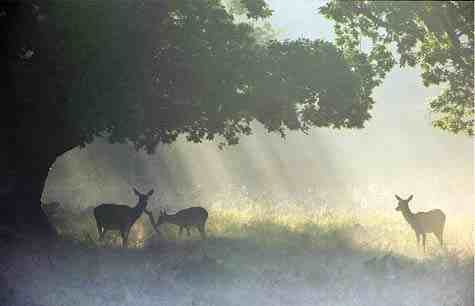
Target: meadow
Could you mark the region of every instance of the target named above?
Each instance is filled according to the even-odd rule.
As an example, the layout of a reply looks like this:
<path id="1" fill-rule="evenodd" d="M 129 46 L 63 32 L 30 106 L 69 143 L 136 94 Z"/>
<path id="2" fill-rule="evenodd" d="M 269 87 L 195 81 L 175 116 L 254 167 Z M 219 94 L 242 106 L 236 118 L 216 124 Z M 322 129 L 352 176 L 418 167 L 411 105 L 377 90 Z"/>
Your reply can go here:
<path id="1" fill-rule="evenodd" d="M 110 232 L 104 242 L 98 242 L 96 227 L 90 208 L 82 212 L 63 211 L 54 219 L 64 241 L 46 251 L 28 244 L 14 250 L 4 249 L 2 256 L 10 261 L 2 266 L 1 282 L 8 290 L 1 296 L 12 305 L 21 305 L 25 301 L 42 305 L 396 305 L 429 305 L 464 306 L 473 305 L 473 219 L 462 215 L 449 215 L 445 232 L 446 248 L 441 250 L 434 236 L 429 235 L 426 255 L 417 249 L 415 235 L 399 213 L 393 211 L 332 208 L 324 206 L 313 208 L 295 203 L 278 205 L 270 202 L 241 198 L 217 200 L 208 205 L 209 216 L 207 230 L 209 238 L 202 242 L 197 231 L 193 231 L 191 237 L 177 235 L 178 231 L 174 225 L 162 225 L 158 236 L 145 215 L 134 225 L 129 239 L 130 249 L 121 249 L 119 234 Z M 158 216 L 158 207 L 151 210 Z"/>

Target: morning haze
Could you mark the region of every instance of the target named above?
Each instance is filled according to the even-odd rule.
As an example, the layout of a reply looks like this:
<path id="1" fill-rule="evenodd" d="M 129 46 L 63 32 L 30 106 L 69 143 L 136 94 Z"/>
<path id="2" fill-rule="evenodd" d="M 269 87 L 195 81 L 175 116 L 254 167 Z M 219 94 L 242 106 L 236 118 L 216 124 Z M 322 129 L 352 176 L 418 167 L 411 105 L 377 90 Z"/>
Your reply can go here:
<path id="1" fill-rule="evenodd" d="M 122 150 L 128 166 L 116 178 L 113 171 L 106 171 L 112 184 L 133 184 L 136 176 L 146 177 L 150 186 L 156 185 L 161 193 L 177 202 L 177 192 L 188 199 L 183 193 L 199 192 L 207 198 L 217 191 L 228 189 L 230 185 L 238 189 L 247 188 L 258 194 L 270 192 L 273 197 L 299 200 L 304 198 L 308 201 L 308 191 L 319 199 L 312 204 L 345 205 L 352 206 L 361 204 L 375 208 L 392 208 L 393 193 L 416 194 L 415 203 L 421 209 L 435 206 L 460 212 L 470 211 L 473 207 L 473 147 L 471 138 L 463 135 L 454 135 L 432 127 L 428 101 L 441 92 L 438 86 L 424 87 L 420 77 L 420 69 L 395 67 L 373 94 L 376 103 L 371 113 L 372 118 L 365 125 L 364 129 L 350 130 L 312 129 L 308 135 L 290 131 L 286 139 L 265 133 L 257 124 L 253 135 L 242 138 L 239 145 L 220 151 L 215 143 L 191 144 L 184 141 L 160 147 L 154 156 L 138 155 L 124 146 L 112 146 L 93 144 L 90 148 L 73 150 L 54 165 L 59 168 L 70 168 L 75 158 L 81 160 L 81 168 L 72 170 L 80 173 L 88 171 L 85 163 L 114 163 L 111 151 Z M 270 21 L 277 31 L 278 39 L 296 39 L 301 38 L 334 40 L 332 23 L 317 13 L 320 1 L 269 1 L 270 6 L 275 11 Z M 96 199 L 87 188 L 76 188 L 77 193 L 82 194 L 83 206 L 93 205 Z M 102 190 L 115 189 L 107 184 L 108 180 L 90 173 L 93 183 L 104 185 Z M 47 200 L 54 200 L 53 191 L 46 188 Z M 127 198 L 131 195 L 122 194 L 109 194 L 113 198 Z M 50 180 L 60 173 L 51 171 Z M 174 208 L 174 202 L 161 204 Z M 53 187 L 60 190 L 60 183 Z M 108 156 L 99 158 L 97 154 Z M 62 183 L 69 180 L 61 178 Z M 96 165 L 99 169 L 105 165 Z"/>
<path id="2" fill-rule="evenodd" d="M 473 306 L 473 217 L 474 189 L 473 124 L 473 47 L 473 2 L 431 1 L 197 0 L 101 1 L 91 3 L 54 1 L 34 2 L 15 0 L 0 4 L 0 30 L 6 29 L 9 57 L 0 56 L 0 62 L 8 67 L 7 98 L 16 109 L 0 115 L 7 129 L 0 129 L 1 137 L 9 142 L 0 153 L 0 305 L 166 305 L 238 305 Z"/>

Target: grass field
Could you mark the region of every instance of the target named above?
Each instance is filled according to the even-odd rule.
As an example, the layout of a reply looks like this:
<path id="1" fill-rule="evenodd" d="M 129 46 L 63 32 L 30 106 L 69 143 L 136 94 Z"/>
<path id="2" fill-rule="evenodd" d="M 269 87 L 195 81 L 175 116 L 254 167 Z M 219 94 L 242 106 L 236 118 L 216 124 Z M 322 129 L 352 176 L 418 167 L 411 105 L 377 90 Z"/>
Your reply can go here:
<path id="1" fill-rule="evenodd" d="M 177 228 L 172 225 L 161 227 L 162 238 L 155 234 L 146 217 L 142 217 L 134 227 L 130 237 L 131 247 L 126 250 L 121 249 L 118 234 L 110 234 L 104 244 L 98 244 L 94 221 L 89 213 L 64 215 L 67 219 L 57 225 L 65 239 L 56 249 L 36 250 L 30 245 L 16 248 L 16 252 L 4 249 L 2 256 L 8 259 L 8 265 L 3 265 L 1 279 L 10 290 L 2 297 L 13 305 L 28 301 L 43 305 L 396 305 L 473 305 L 473 262 L 472 217 L 448 215 L 445 237 L 447 244 L 446 249 L 441 249 L 432 235 L 428 240 L 428 249 L 425 255 L 417 250 L 414 234 L 399 213 L 383 211 L 317 208 L 313 209 L 296 205 L 275 205 L 247 200 L 233 203 L 216 202 L 207 207 L 209 212 L 208 241 L 200 241 L 197 231 L 190 236 L 177 237 Z"/>

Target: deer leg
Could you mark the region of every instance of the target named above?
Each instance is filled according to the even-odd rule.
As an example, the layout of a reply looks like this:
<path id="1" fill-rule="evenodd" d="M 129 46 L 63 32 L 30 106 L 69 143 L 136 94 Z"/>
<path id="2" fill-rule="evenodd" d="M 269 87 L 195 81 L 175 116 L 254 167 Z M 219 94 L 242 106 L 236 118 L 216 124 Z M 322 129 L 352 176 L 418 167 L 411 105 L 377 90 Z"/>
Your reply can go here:
<path id="1" fill-rule="evenodd" d="M 103 227 L 101 231 L 99 239 L 101 240 L 99 241 L 103 241 L 105 237 L 106 232 L 108 231 Z"/>
<path id="2" fill-rule="evenodd" d="M 102 226 L 96 219 L 97 231 L 98 229 L 99 238 L 100 240 L 102 233 Z"/>
<path id="3" fill-rule="evenodd" d="M 426 248 L 425 249 L 426 241 L 426 235 L 424 232 L 422 235 L 423 251 L 425 254 L 425 250 Z"/>
<path id="4" fill-rule="evenodd" d="M 443 233 L 439 231 L 439 232 L 434 233 L 436 236 L 442 248 L 443 246 L 444 248 L 443 237 Z"/>
<path id="5" fill-rule="evenodd" d="M 125 239 L 125 246 L 127 249 L 128 245 L 128 242 L 129 232 L 130 231 L 126 232 Z"/>
<path id="6" fill-rule="evenodd" d="M 105 227 L 103 227 L 103 225 L 97 221 L 96 220 L 97 226 L 97 228 L 99 236 L 99 240 L 102 241 L 104 238 L 106 231 Z"/>
<path id="7" fill-rule="evenodd" d="M 180 225 L 179 232 L 179 237 L 181 237 L 183 229 L 182 225 L 181 227 Z"/>
<path id="8" fill-rule="evenodd" d="M 120 230 L 120 231 L 122 237 L 123 243 L 123 247 L 126 248 L 127 246 L 128 238 L 131 226 L 130 228 L 130 226 L 126 226 L 126 227 Z"/>
<path id="9" fill-rule="evenodd" d="M 190 228 L 188 227 L 186 227 L 188 237 L 192 236 L 191 235 Z"/>
<path id="10" fill-rule="evenodd" d="M 203 240 L 206 239 L 205 226 L 205 224 L 200 224 L 198 227 L 198 229 L 200 233 Z"/>
<path id="11" fill-rule="evenodd" d="M 417 245 L 417 249 L 420 250 L 420 234 L 416 232 Z"/>
<path id="12" fill-rule="evenodd" d="M 123 248 L 127 248 L 128 232 L 126 231 L 121 231 L 122 241 L 122 246 Z"/>

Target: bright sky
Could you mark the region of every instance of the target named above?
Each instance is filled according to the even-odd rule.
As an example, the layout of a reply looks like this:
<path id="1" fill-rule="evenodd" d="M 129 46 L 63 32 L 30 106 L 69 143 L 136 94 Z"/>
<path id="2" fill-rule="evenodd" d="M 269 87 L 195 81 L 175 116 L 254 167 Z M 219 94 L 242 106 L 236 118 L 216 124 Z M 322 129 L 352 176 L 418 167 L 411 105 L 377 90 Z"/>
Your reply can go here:
<path id="1" fill-rule="evenodd" d="M 395 68 L 388 76 L 383 85 L 376 89 L 373 95 L 377 103 L 372 113 L 373 118 L 364 130 L 339 133 L 326 130 L 319 130 L 311 134 L 315 141 L 324 141 L 328 143 L 328 148 L 333 148 L 331 155 L 342 165 L 341 170 L 353 169 L 359 179 L 367 178 L 368 182 L 384 179 L 386 184 L 394 186 L 394 192 L 398 192 L 404 196 L 412 193 L 426 201 L 435 200 L 441 201 L 435 194 L 446 193 L 445 200 L 459 196 L 467 200 L 473 200 L 473 144 L 471 138 L 464 136 L 456 136 L 434 129 L 430 124 L 430 115 L 427 102 L 441 90 L 437 87 L 426 88 L 422 85 L 418 69 L 403 69 Z M 316 39 L 334 40 L 333 24 L 318 13 L 318 7 L 326 1 L 304 0 L 289 1 L 285 0 L 267 0 L 274 12 L 271 22 L 277 28 L 281 39 L 295 39 L 301 37 Z M 363 172 L 362 165 L 368 169 Z M 468 193 L 468 198 L 461 196 Z M 433 195 L 428 194 L 434 189 Z"/>
<path id="2" fill-rule="evenodd" d="M 119 150 L 119 145 L 91 145 L 85 151 L 75 150 L 64 155 L 60 162 L 71 172 L 59 181 L 66 187 L 75 188 L 81 183 L 81 194 L 84 203 L 93 203 L 97 200 L 107 198 L 111 201 L 135 201 L 134 197 L 129 188 L 131 184 L 158 189 L 159 194 L 170 194 L 171 199 L 163 201 L 163 205 L 177 206 L 177 198 L 173 194 L 186 193 L 189 197 L 197 187 L 212 196 L 229 185 L 272 196 L 281 193 L 294 200 L 307 199 L 312 206 L 322 204 L 381 208 L 394 213 L 395 202 L 394 193 L 404 197 L 414 194 L 412 205 L 415 211 L 438 207 L 452 213 L 473 210 L 474 191 L 473 178 L 473 140 L 463 135 L 457 136 L 431 127 L 428 103 L 430 97 L 436 96 L 441 88 L 427 88 L 423 86 L 417 69 L 404 69 L 394 68 L 383 84 L 373 92 L 376 104 L 371 113 L 373 117 L 362 130 L 346 130 L 314 129 L 308 136 L 295 132 L 283 140 L 277 135 L 270 135 L 257 129 L 252 136 L 242 138 L 240 144 L 220 151 L 214 143 L 192 144 L 180 141 L 170 146 L 161 147 L 156 155 L 135 154 L 130 148 L 125 159 L 131 162 L 126 174 L 118 172 L 114 164 L 104 171 L 104 177 L 84 179 L 81 175 L 88 176 L 95 172 L 87 170 L 88 161 L 91 169 L 105 167 L 106 162 L 97 157 L 108 156 L 107 150 Z M 271 22 L 278 30 L 281 39 L 295 39 L 300 37 L 330 40 L 334 38 L 332 24 L 317 13 L 317 7 L 324 2 L 312 0 L 267 0 L 274 12 Z M 146 173 L 145 181 L 136 177 L 138 172 Z M 191 205 L 186 200 L 182 205 Z"/>

